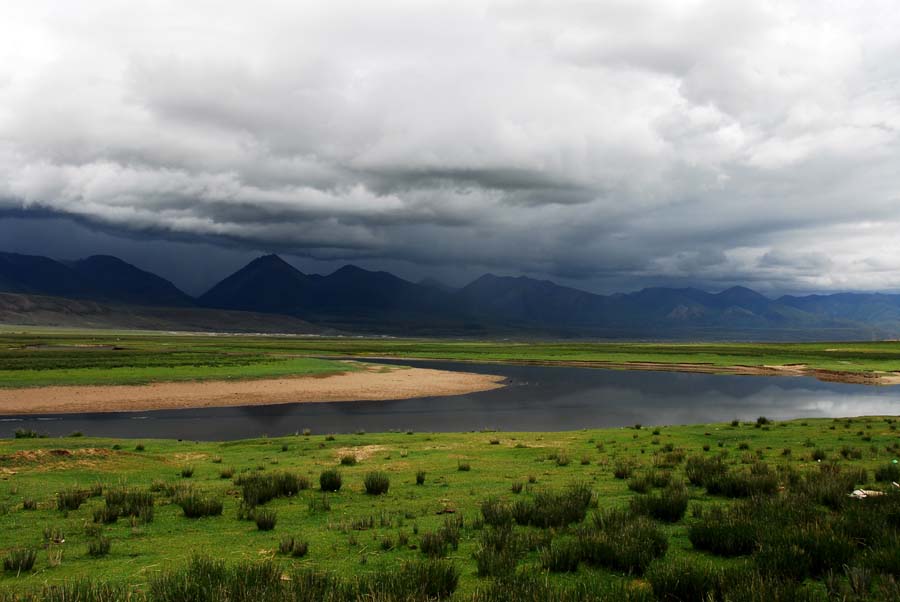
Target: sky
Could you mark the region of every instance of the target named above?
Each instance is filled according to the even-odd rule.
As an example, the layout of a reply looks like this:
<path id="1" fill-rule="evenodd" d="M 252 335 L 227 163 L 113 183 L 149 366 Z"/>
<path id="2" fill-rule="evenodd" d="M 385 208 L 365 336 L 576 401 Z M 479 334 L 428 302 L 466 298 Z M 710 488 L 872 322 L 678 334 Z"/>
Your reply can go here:
<path id="1" fill-rule="evenodd" d="M 708 0 L 360 2 L 328 1 L 31 1 L 0 4 L 0 250 L 74 258 L 109 252 L 166 277 L 195 294 L 261 253 L 279 252 L 304 271 L 327 272 L 348 262 L 414 279 L 430 275 L 456 285 L 485 272 L 546 278 L 597 292 L 628 291 L 651 285 L 696 286 L 716 291 L 738 283 L 769 293 L 900 289 L 900 4 L 892 0 L 820 2 Z"/>

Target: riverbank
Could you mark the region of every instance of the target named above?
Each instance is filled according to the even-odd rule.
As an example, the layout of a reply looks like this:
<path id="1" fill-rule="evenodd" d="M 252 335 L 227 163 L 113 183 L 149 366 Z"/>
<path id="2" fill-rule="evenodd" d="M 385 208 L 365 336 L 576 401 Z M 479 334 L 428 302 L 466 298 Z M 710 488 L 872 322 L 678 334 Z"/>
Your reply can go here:
<path id="1" fill-rule="evenodd" d="M 110 412 L 125 412 L 300 403 L 355 401 L 370 401 L 456 395 L 490 390 L 504 386 L 500 376 L 415 368 L 362 365 L 355 362 L 347 365 L 356 368 L 344 373 L 271 379 L 162 382 L 143 385 L 55 386 L 0 389 L 0 415 L 56 414 Z"/>

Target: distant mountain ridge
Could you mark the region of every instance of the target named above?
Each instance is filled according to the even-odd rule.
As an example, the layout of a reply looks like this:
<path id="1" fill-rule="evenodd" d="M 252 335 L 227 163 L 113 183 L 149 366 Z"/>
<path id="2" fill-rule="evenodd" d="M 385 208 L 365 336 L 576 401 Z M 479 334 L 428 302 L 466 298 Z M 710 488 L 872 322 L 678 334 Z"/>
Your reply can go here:
<path id="1" fill-rule="evenodd" d="M 274 254 L 258 257 L 194 299 L 168 281 L 111 256 L 95 256 L 73 262 L 60 262 L 45 257 L 0 253 L 0 292 L 49 296 L 158 307 L 191 307 L 287 316 L 342 331 L 410 335 L 512 336 L 681 339 L 715 338 L 788 340 L 893 338 L 900 335 L 900 295 L 857 293 L 781 297 L 773 300 L 747 287 L 736 286 L 714 294 L 694 288 L 648 288 L 636 292 L 600 295 L 542 280 L 485 274 L 458 290 L 428 278 L 416 284 L 384 271 L 370 271 L 349 264 L 328 275 L 305 274 Z"/>
<path id="2" fill-rule="evenodd" d="M 72 262 L 57 261 L 46 257 L 11 253 L 0 253 L 0 292 L 42 295 L 151 306 L 186 307 L 195 305 L 194 300 L 166 279 L 138 268 L 115 257 L 103 255 L 96 255 Z"/>

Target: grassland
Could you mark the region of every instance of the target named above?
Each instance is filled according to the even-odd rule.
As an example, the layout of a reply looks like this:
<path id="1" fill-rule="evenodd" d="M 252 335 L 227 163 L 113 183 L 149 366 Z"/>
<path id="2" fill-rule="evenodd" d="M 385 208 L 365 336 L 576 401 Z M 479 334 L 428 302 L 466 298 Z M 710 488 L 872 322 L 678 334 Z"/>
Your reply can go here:
<path id="1" fill-rule="evenodd" d="M 893 599 L 900 573 L 900 495 L 892 492 L 900 443 L 895 419 L 871 418 L 589 430 L 560 433 L 401 433 L 338 435 L 312 434 L 219 443 L 155 440 L 17 438 L 0 442 L 0 554 L 10 559 L 15 550 L 35 550 L 34 567 L 18 572 L 16 563 L 0 577 L 0 589 L 12 595 L 89 577 L 139 591 L 171 587 L 193 555 L 212 555 L 245 576 L 296 574 L 290 583 L 297 587 L 323 572 L 343 580 L 397 580 L 398 565 L 417 571 L 453 570 L 456 579 L 452 600 L 629 599 L 701 599 L 693 596 L 712 592 L 717 600 L 820 599 L 844 591 L 844 600 Z M 115 506 L 120 517 L 106 525 L 106 509 L 120 503 L 125 490 L 151 506 L 150 514 Z M 337 492 L 321 492 L 320 474 L 337 469 L 343 484 Z M 846 497 L 856 486 L 887 491 L 887 496 L 856 500 Z M 186 518 L 185 511 L 208 502 L 222 505 L 212 516 Z M 259 594 L 222 594 L 223 599 L 276 600 Z M 420 593 L 408 598 L 382 593 L 380 600 L 427 599 Z M 578 591 L 611 592 L 608 598 L 579 596 Z M 74 497 L 78 508 L 59 510 L 60 504 Z M 616 526 L 611 534 L 602 530 L 611 520 Z"/>
<path id="2" fill-rule="evenodd" d="M 589 365 L 615 368 L 634 367 L 721 372 L 780 373 L 771 366 L 795 366 L 795 373 L 840 380 L 888 383 L 884 375 L 900 371 L 900 342 L 820 343 L 773 344 L 759 343 L 687 343 L 682 344 L 421 340 L 409 339 L 292 337 L 288 336 L 209 336 L 100 331 L 51 331 L 16 332 L 9 330 L 0 333 L 0 387 L 12 387 L 73 384 L 135 384 L 165 380 L 191 380 L 233 378 L 265 378 L 297 374 L 324 373 L 347 369 L 324 358 L 331 356 L 371 356 L 487 362 L 516 362 Z"/>

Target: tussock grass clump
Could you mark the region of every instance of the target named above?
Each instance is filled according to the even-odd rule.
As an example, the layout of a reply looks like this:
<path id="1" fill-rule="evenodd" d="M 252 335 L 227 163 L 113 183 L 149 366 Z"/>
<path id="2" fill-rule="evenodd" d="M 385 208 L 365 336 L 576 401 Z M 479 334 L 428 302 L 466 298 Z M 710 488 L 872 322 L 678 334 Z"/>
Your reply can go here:
<path id="1" fill-rule="evenodd" d="M 348 466 L 354 466 L 359 462 L 355 454 L 342 454 L 339 461 L 341 465 Z"/>
<path id="2" fill-rule="evenodd" d="M 602 575 L 589 575 L 581 579 L 562 582 L 548 580 L 545 572 L 531 569 L 503 576 L 476 591 L 470 602 L 543 602 L 547 601 L 560 602 L 657 602 L 649 587 L 636 587 L 619 580 L 613 581 Z"/>
<path id="3" fill-rule="evenodd" d="M 900 482 L 900 465 L 891 463 L 878 467 L 875 471 L 875 480 L 879 482 Z"/>
<path id="4" fill-rule="evenodd" d="M 688 536 L 692 544 L 696 549 L 727 557 L 744 555 L 752 553 L 757 546 L 759 525 L 752 512 L 752 507 L 744 505 L 735 507 L 726 511 L 719 507 L 715 507 L 704 514 L 701 520 L 690 525 L 688 532 Z"/>
<path id="5" fill-rule="evenodd" d="M 732 498 L 743 498 L 753 496 L 774 494 L 778 489 L 778 477 L 763 464 L 759 464 L 748 472 L 727 472 L 705 482 L 707 492 L 712 495 L 720 495 Z"/>
<path id="6" fill-rule="evenodd" d="M 236 470 L 232 467 L 225 467 L 220 470 L 220 475 L 219 475 L 221 479 L 229 479 L 233 478 Z"/>
<path id="7" fill-rule="evenodd" d="M 427 556 L 431 558 L 438 558 L 444 556 L 447 552 L 448 548 L 452 547 L 454 550 L 458 549 L 462 526 L 462 517 L 448 517 L 440 528 L 433 532 L 423 534 L 420 541 L 420 549 Z"/>
<path id="8" fill-rule="evenodd" d="M 3 567 L 5 572 L 14 572 L 17 576 L 22 573 L 31 571 L 35 563 L 37 555 L 37 550 L 30 548 L 20 548 L 9 551 L 3 558 Z"/>
<path id="9" fill-rule="evenodd" d="M 282 539 L 279 544 L 279 552 L 284 555 L 288 555 L 297 558 L 304 557 L 308 554 L 309 545 L 307 541 L 298 539 L 292 536 L 289 536 Z"/>
<path id="10" fill-rule="evenodd" d="M 679 484 L 673 484 L 658 493 L 640 495 L 631 500 L 631 510 L 636 514 L 648 516 L 666 522 L 676 522 L 682 519 L 688 507 L 689 496 L 686 488 Z"/>
<path id="11" fill-rule="evenodd" d="M 94 510 L 93 515 L 93 521 L 96 523 L 111 524 L 116 522 L 120 516 L 118 508 L 114 507 L 104 506 Z"/>
<path id="12" fill-rule="evenodd" d="M 17 428 L 14 433 L 14 439 L 28 439 L 37 438 L 41 436 L 35 431 L 30 429 Z"/>
<path id="13" fill-rule="evenodd" d="M 467 472 L 471 471 L 471 466 L 469 462 L 458 462 L 457 470 L 463 472 Z"/>
<path id="14" fill-rule="evenodd" d="M 189 478 L 193 477 L 195 470 L 193 466 L 185 466 L 180 469 L 180 476 L 183 478 Z"/>
<path id="15" fill-rule="evenodd" d="M 478 547 L 472 555 L 476 562 L 478 576 L 482 577 L 507 575 L 513 572 L 522 554 L 522 545 L 511 524 L 507 524 L 488 528 L 482 531 Z"/>
<path id="16" fill-rule="evenodd" d="M 421 470 L 417 471 L 415 479 L 416 485 L 422 485 L 425 483 L 426 477 L 426 472 Z"/>
<path id="17" fill-rule="evenodd" d="M 103 535 L 99 535 L 88 541 L 87 552 L 90 557 L 99 557 L 106 556 L 109 552 L 111 548 L 111 543 L 110 539 Z"/>
<path id="18" fill-rule="evenodd" d="M 221 500 L 210 496 L 206 496 L 194 490 L 183 490 L 176 495 L 173 502 L 182 508 L 185 517 L 190 518 L 199 518 L 209 516 L 218 516 L 222 514 L 223 504 Z"/>
<path id="19" fill-rule="evenodd" d="M 578 535 L 582 558 L 587 563 L 633 574 L 642 574 L 653 560 L 664 555 L 668 548 L 668 539 L 663 531 L 645 516 L 635 516 L 620 510 L 613 510 L 594 515 L 592 524 L 579 529 Z"/>
<path id="20" fill-rule="evenodd" d="M 288 472 L 274 472 L 276 473 L 264 474 L 252 473 L 240 476 L 235 480 L 235 484 L 241 487 L 244 504 L 251 508 L 263 504 L 273 499 L 281 497 L 291 497 L 301 491 L 309 488 L 309 480 L 304 476 Z"/>
<path id="21" fill-rule="evenodd" d="M 34 499 L 30 498 L 24 498 L 22 504 L 23 510 L 35 510 L 37 507 L 37 503 Z"/>
<path id="22" fill-rule="evenodd" d="M 366 474 L 364 481 L 365 492 L 370 495 L 382 495 L 387 493 L 389 489 L 390 483 L 389 476 L 384 472 L 377 471 Z"/>
<path id="23" fill-rule="evenodd" d="M 152 493 L 148 491 L 132 490 L 122 488 L 108 489 L 105 497 L 107 515 L 110 519 L 113 515 L 135 517 L 146 523 L 152 522 L 154 515 L 154 499 Z M 95 511 L 95 522 L 107 522 L 106 520 L 98 521 Z M 116 522 L 113 518 L 110 522 Z"/>
<path id="24" fill-rule="evenodd" d="M 548 571 L 556 573 L 565 572 L 573 572 L 577 571 L 581 558 L 581 547 L 577 540 L 570 538 L 559 538 L 553 540 L 549 546 L 542 549 L 540 555 L 541 566 Z"/>
<path id="25" fill-rule="evenodd" d="M 277 515 L 275 510 L 263 508 L 254 512 L 254 519 L 258 530 L 263 531 L 269 531 L 275 528 L 277 520 Z"/>
<path id="26" fill-rule="evenodd" d="M 57 493 L 57 506 L 60 511 L 73 511 L 79 509 L 82 504 L 90 497 L 91 492 L 75 488 L 71 488 Z"/>
<path id="27" fill-rule="evenodd" d="M 521 481 L 517 481 L 511 484 L 511 492 L 515 494 L 517 494 L 521 493 L 524 487 L 524 485 Z"/>
<path id="28" fill-rule="evenodd" d="M 645 574 L 645 578 L 650 584 L 657 599 L 671 602 L 693 600 L 699 601 L 718 599 L 722 579 L 721 570 L 707 562 L 682 559 L 673 560 L 657 560 L 650 565 Z"/>
<path id="29" fill-rule="evenodd" d="M 695 486 L 706 486 L 707 483 L 724 475 L 727 471 L 727 467 L 720 457 L 716 457 L 708 458 L 704 456 L 693 456 L 687 459 L 685 466 L 685 475 L 690 483 Z"/>
<path id="30" fill-rule="evenodd" d="M 536 492 L 531 500 L 517 500 L 512 508 L 513 516 L 515 523 L 543 528 L 560 527 L 583 521 L 592 500 L 592 493 L 590 488 L 586 483 L 572 484 L 566 490 L 558 492 L 546 490 Z"/>
<path id="31" fill-rule="evenodd" d="M 339 491 L 342 485 L 342 478 L 340 472 L 335 469 L 327 469 L 321 473 L 319 478 L 320 488 L 322 491 L 331 492 L 335 492 Z"/>
<path id="32" fill-rule="evenodd" d="M 622 480 L 630 478 L 634 469 L 633 465 L 629 462 L 619 460 L 614 466 L 613 473 L 615 478 Z"/>
<path id="33" fill-rule="evenodd" d="M 512 508 L 507 504 L 494 498 L 490 498 L 481 502 L 481 512 L 485 524 L 493 526 L 499 526 L 513 523 L 513 515 Z"/>

